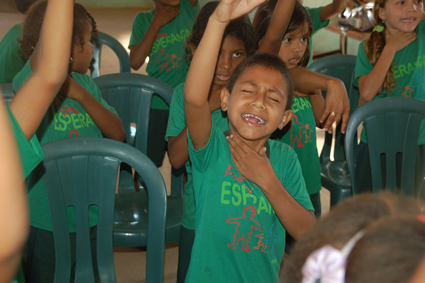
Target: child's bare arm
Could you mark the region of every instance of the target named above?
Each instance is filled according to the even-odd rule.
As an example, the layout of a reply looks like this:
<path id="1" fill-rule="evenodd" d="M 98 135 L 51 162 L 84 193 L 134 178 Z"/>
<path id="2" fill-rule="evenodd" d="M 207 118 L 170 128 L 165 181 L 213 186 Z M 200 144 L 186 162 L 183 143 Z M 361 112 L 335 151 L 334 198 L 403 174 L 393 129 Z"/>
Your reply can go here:
<path id="1" fill-rule="evenodd" d="M 210 136 L 212 119 L 208 100 L 208 96 L 215 69 L 220 46 L 225 29 L 227 25 L 230 21 L 247 13 L 265 0 L 254 0 L 250 1 L 244 0 L 222 0 L 210 18 L 202 39 L 195 53 L 189 70 L 184 89 L 185 109 L 186 120 L 188 129 L 194 148 L 197 150 L 204 147 L 207 143 Z"/>
<path id="2" fill-rule="evenodd" d="M 118 116 L 107 109 L 86 89 L 73 79 L 68 76 L 60 92 L 64 96 L 78 101 L 83 107 L 91 117 L 93 121 L 103 134 L 105 137 L 116 140 L 121 141 L 125 140 L 125 132 L 122 121 Z"/>
<path id="3" fill-rule="evenodd" d="M 33 74 L 23 86 L 19 90 L 10 104 L 10 108 L 22 130 L 26 138 L 29 139 L 33 136 L 48 108 L 59 90 L 67 75 L 71 47 L 74 0 L 49 0 L 43 23 L 41 30 L 40 38 L 30 62 Z"/>
<path id="4" fill-rule="evenodd" d="M 162 27 L 174 19 L 180 12 L 179 6 L 164 6 L 155 1 L 155 10 L 153 19 L 146 33 L 140 42 L 140 43 L 131 47 L 130 56 L 130 64 L 133 69 L 138 70 L 144 63 L 147 57 L 150 53 L 153 45 L 156 39 L 158 33 L 161 27 Z"/>
<path id="5" fill-rule="evenodd" d="M 189 0 L 190 3 L 192 7 L 196 7 L 198 2 L 198 0 Z"/>
<path id="6" fill-rule="evenodd" d="M 322 22 L 326 21 L 343 12 L 346 6 L 346 0 L 333 0 L 333 2 L 322 8 L 320 12 L 320 18 Z"/>
<path id="7" fill-rule="evenodd" d="M 5 109 L 4 103 L 0 100 L 0 127 L 2 131 L 0 142 L 0 153 L 1 157 L 0 168 L 0 226 L 2 229 L 0 244 L 0 282 L 11 282 L 14 278 L 21 259 L 21 250 L 27 238 L 29 226 L 25 184 L 23 176 L 18 152 L 15 139 Z"/>
<path id="8" fill-rule="evenodd" d="M 295 239 L 299 239 L 303 234 L 315 221 L 315 217 L 313 212 L 306 209 L 294 199 L 284 187 L 276 175 L 269 160 L 266 155 L 264 150 L 258 153 L 250 147 L 238 137 L 232 135 L 228 138 L 230 151 L 236 166 L 241 174 L 246 178 L 260 187 L 264 194 L 267 198 L 280 221 L 285 228 Z"/>
<path id="9" fill-rule="evenodd" d="M 288 26 L 293 12 L 296 0 L 279 0 L 277 3 L 271 19 L 270 24 L 267 30 L 265 35 L 261 41 L 258 51 L 260 53 L 264 52 L 271 53 L 277 55 L 279 51 L 282 41 Z"/>
<path id="10" fill-rule="evenodd" d="M 308 93 L 318 90 L 326 90 L 326 106 L 322 115 L 319 119 L 320 123 L 324 123 L 324 130 L 331 132 L 331 126 L 333 122 L 339 123 L 342 117 L 341 133 L 345 133 L 348 124 L 350 108 L 347 92 L 343 83 L 343 82 L 335 78 L 329 77 L 312 71 L 305 68 L 291 68 L 290 72 L 294 85 L 295 89 Z"/>
<path id="11" fill-rule="evenodd" d="M 358 84 L 359 82 L 359 91 L 361 99 L 366 102 L 370 101 L 378 94 L 380 89 L 384 82 L 387 73 L 391 65 L 396 52 L 402 49 L 415 40 L 416 40 L 417 36 L 416 32 L 404 33 L 399 31 L 394 35 L 390 36 L 388 32 L 389 31 L 385 30 L 386 36 L 386 44 L 378 60 L 373 68 L 370 73 L 364 76 L 359 77 Z"/>
<path id="12" fill-rule="evenodd" d="M 182 167 L 189 159 L 188 146 L 187 131 L 187 127 L 185 127 L 178 136 L 174 137 L 169 137 L 168 144 L 168 151 L 170 162 L 173 167 L 177 169 Z"/>

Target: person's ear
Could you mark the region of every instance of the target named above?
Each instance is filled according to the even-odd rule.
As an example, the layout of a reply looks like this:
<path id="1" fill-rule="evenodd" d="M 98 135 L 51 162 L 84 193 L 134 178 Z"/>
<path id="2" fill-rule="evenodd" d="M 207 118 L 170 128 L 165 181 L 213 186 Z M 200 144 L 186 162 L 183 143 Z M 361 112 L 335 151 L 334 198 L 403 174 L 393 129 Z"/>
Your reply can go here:
<path id="1" fill-rule="evenodd" d="M 282 120 L 278 127 L 280 131 L 281 130 L 292 120 L 293 113 L 292 110 L 286 110 L 282 118 Z"/>
<path id="2" fill-rule="evenodd" d="M 380 7 L 378 13 L 379 18 L 383 21 L 381 22 L 385 22 L 386 18 L 386 14 L 384 8 Z"/>
<path id="3" fill-rule="evenodd" d="M 197 48 L 196 47 L 193 43 L 190 43 L 190 46 L 189 44 L 192 56 L 194 56 L 195 53 Z"/>
<path id="4" fill-rule="evenodd" d="M 221 107 L 222 111 L 227 111 L 228 107 L 228 105 L 230 94 L 227 88 L 224 87 L 221 91 Z"/>

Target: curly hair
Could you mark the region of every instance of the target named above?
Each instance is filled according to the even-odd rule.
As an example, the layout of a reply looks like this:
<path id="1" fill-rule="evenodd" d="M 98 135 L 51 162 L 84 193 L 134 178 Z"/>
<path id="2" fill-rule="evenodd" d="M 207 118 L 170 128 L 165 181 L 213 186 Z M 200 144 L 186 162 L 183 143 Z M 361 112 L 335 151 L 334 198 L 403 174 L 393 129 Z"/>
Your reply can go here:
<path id="1" fill-rule="evenodd" d="M 244 14 L 244 16 L 238 18 L 231 21 L 226 28 L 223 37 L 224 38 L 229 35 L 235 37 L 235 38 L 244 42 L 246 51 L 248 57 L 252 55 L 257 51 L 258 47 L 255 40 L 253 28 L 248 16 Z M 185 46 L 187 60 L 190 62 L 193 57 L 190 46 L 193 45 L 196 47 L 198 47 L 207 26 L 209 18 L 217 7 L 219 3 L 218 1 L 214 1 L 206 3 L 200 11 L 194 23 L 191 34 L 186 41 L 186 48 Z"/>
<path id="2" fill-rule="evenodd" d="M 380 32 L 376 31 L 373 31 L 369 39 L 365 42 L 364 46 L 364 50 L 367 56 L 368 60 L 374 67 L 380 57 L 383 50 L 386 44 L 384 31 Z M 394 87 L 395 82 L 394 74 L 390 66 L 383 83 L 378 93 L 382 92 L 384 90 L 388 91 L 392 91 Z M 385 7 L 385 0 L 375 0 L 375 4 L 373 9 L 374 21 L 375 26 L 380 25 L 385 27 L 385 24 L 379 16 L 379 9 Z"/>
<path id="3" fill-rule="evenodd" d="M 313 29 L 312 21 L 309 13 L 301 3 L 296 2 L 288 27 L 285 34 L 292 32 L 296 30 L 306 22 L 308 26 L 307 46 L 304 54 L 299 63 L 299 66 L 306 67 L 310 59 L 310 41 L 309 37 L 312 35 Z M 277 3 L 277 0 L 269 0 L 259 6 L 253 20 L 253 25 L 257 46 L 265 35 L 270 24 L 271 19 Z"/>
<path id="4" fill-rule="evenodd" d="M 345 200 L 333 208 L 328 215 L 323 217 L 303 236 L 298 240 L 285 263 L 285 282 L 302 282 L 302 267 L 311 253 L 326 245 L 330 245 L 337 249 L 342 249 L 349 240 L 361 230 L 365 233 L 350 253 L 347 259 L 345 282 L 407 282 L 419 264 L 425 253 L 425 224 L 417 220 L 417 215 L 423 212 L 424 203 L 416 199 L 394 195 L 388 192 L 378 194 L 364 193 Z"/>
<path id="5" fill-rule="evenodd" d="M 14 0 L 14 3 L 18 11 L 23 14 L 27 14 L 26 13 L 29 9 L 32 4 L 36 2 L 36 0 Z"/>
<path id="6" fill-rule="evenodd" d="M 32 5 L 24 21 L 22 29 L 22 40 L 20 40 L 20 46 L 21 52 L 26 60 L 30 58 L 39 39 L 42 25 L 47 6 L 47 1 L 43 1 Z M 94 19 L 81 4 L 74 3 L 73 30 L 73 42 L 80 44 L 83 49 L 85 43 L 84 38 L 84 21 L 88 20 L 92 27 L 92 32 L 95 36 L 98 33 L 96 23 Z"/>

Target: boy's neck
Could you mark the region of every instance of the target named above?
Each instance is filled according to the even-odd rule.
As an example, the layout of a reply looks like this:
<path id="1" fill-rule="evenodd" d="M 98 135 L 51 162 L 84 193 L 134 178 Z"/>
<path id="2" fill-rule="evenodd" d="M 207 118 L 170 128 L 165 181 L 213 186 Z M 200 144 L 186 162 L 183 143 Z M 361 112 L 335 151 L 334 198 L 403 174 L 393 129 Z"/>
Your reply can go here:
<path id="1" fill-rule="evenodd" d="M 270 137 L 271 135 L 266 136 L 256 140 L 248 140 L 242 137 L 229 125 L 229 135 L 233 135 L 238 137 L 239 138 L 254 150 L 258 153 L 263 149 L 267 141 Z"/>

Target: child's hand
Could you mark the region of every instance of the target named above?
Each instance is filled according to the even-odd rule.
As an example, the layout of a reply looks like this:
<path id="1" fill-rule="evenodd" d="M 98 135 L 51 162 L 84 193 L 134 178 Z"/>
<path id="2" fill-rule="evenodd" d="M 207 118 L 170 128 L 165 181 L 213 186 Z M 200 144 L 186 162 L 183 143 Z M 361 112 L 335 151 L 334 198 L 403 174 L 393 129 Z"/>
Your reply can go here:
<path id="1" fill-rule="evenodd" d="M 156 1 L 155 0 L 155 4 L 154 17 L 152 23 L 157 25 L 160 29 L 162 27 L 173 20 L 180 12 L 180 10 L 179 6 L 165 6 L 160 4 Z"/>
<path id="2" fill-rule="evenodd" d="M 326 94 L 325 103 L 325 109 L 320 119 L 320 123 L 324 124 L 323 128 L 330 133 L 332 133 L 332 125 L 334 122 L 338 124 L 342 118 L 341 132 L 345 133 L 348 123 L 350 110 L 350 106 L 346 89 L 344 84 L 340 80 L 336 80 L 336 79 L 331 81 L 328 89 Z"/>
<path id="3" fill-rule="evenodd" d="M 65 97 L 79 101 L 84 93 L 87 90 L 78 83 L 71 77 L 68 75 L 59 92 L 63 97 Z"/>
<path id="4" fill-rule="evenodd" d="M 242 16 L 248 13 L 256 7 L 266 1 L 264 0 L 221 0 L 219 4 L 214 12 L 211 17 L 213 17 L 217 22 L 226 24 L 232 20 Z"/>
<path id="5" fill-rule="evenodd" d="M 406 33 L 405 32 L 399 31 L 396 33 L 392 35 L 389 34 L 388 29 L 385 29 L 385 39 L 386 43 L 385 47 L 387 48 L 391 48 L 391 49 L 394 53 L 401 50 L 412 42 L 417 39 L 417 35 L 415 31 Z"/>
<path id="6" fill-rule="evenodd" d="M 246 178 L 257 185 L 261 188 L 261 183 L 263 180 L 267 180 L 267 176 L 274 171 L 271 165 L 270 161 L 266 155 L 266 148 L 261 149 L 259 154 L 242 140 L 234 135 L 231 135 L 226 138 L 228 139 L 230 152 L 232 156 L 236 166 L 240 173 Z"/>

